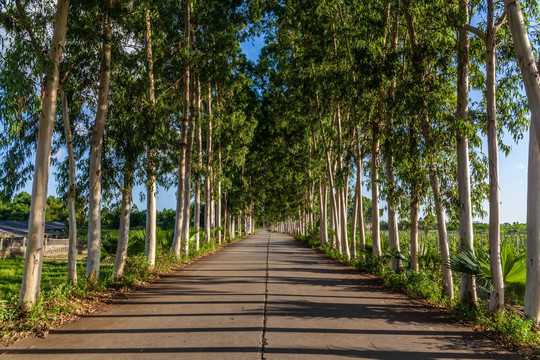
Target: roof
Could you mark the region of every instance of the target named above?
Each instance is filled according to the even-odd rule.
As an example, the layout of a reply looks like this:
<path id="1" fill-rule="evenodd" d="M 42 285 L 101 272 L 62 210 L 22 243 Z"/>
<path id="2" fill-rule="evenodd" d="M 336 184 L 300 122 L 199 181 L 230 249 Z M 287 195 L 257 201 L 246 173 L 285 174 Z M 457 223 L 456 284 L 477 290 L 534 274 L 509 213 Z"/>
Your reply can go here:
<path id="1" fill-rule="evenodd" d="M 0 237 L 28 237 L 28 221 L 23 221 L 0 220 Z M 61 222 L 45 222 L 45 236 L 63 235 L 65 228 L 65 224 Z"/>

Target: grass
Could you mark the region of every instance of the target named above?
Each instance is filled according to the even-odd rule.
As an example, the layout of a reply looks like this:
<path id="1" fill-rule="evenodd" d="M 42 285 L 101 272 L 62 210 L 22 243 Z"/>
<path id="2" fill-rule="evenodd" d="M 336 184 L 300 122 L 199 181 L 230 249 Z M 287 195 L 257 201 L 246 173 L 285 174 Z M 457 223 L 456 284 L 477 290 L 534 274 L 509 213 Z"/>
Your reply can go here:
<path id="1" fill-rule="evenodd" d="M 110 242 L 115 233 L 110 233 L 103 236 L 110 238 L 103 243 L 108 249 L 102 249 L 106 255 L 102 258 L 99 280 L 94 283 L 86 283 L 85 278 L 85 269 L 86 261 L 79 261 L 77 265 L 78 285 L 72 285 L 67 283 L 67 260 L 47 260 L 43 263 L 40 295 L 35 306 L 26 314 L 19 313 L 17 305 L 22 279 L 25 258 L 18 256 L 0 260 L 0 345 L 6 345 L 20 337 L 32 332 L 38 334 L 46 332 L 49 328 L 59 325 L 93 309 L 112 298 L 119 292 L 130 290 L 155 279 L 161 275 L 176 269 L 183 264 L 220 248 L 213 240 L 209 245 L 202 240 L 200 250 L 195 249 L 194 244 L 190 244 L 189 256 L 184 255 L 179 259 L 170 253 L 170 245 L 172 241 L 172 232 L 160 230 L 157 235 L 157 245 L 156 266 L 151 269 L 141 251 L 141 240 L 144 244 L 144 231 L 136 230 L 130 234 L 131 249 L 125 269 L 125 275 L 121 278 L 114 277 L 114 258 L 109 255 L 115 251 Z"/>
<path id="2" fill-rule="evenodd" d="M 470 323 L 478 330 L 488 333 L 502 345 L 517 350 L 526 357 L 534 356 L 540 352 L 540 335 L 539 330 L 531 320 L 527 319 L 516 309 L 507 309 L 504 313 L 493 315 L 488 314 L 487 299 L 483 297 L 476 308 L 471 308 L 456 301 L 452 302 L 442 294 L 442 274 L 440 265 L 426 257 L 421 263 L 421 268 L 419 272 L 406 270 L 396 273 L 389 268 L 390 256 L 375 258 L 368 252 L 364 252 L 357 259 L 348 259 L 336 250 L 329 247 L 320 245 L 317 232 L 312 232 L 308 236 L 294 236 L 306 246 L 317 250 L 329 257 L 347 264 L 362 272 L 371 274 L 379 278 L 384 285 L 392 290 L 405 293 L 424 300 L 431 304 L 448 311 L 449 315 L 457 320 Z M 455 300 L 459 298 L 460 276 L 454 273 L 454 286 Z M 369 235 L 366 242 L 368 247 L 371 242 Z"/>

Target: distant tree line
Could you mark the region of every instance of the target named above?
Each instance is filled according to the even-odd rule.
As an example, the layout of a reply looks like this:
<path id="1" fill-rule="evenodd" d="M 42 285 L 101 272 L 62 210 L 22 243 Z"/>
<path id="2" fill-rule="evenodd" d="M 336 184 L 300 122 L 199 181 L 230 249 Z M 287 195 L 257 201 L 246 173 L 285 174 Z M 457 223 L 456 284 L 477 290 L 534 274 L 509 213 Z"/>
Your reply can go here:
<path id="1" fill-rule="evenodd" d="M 14 196 L 13 200 L 4 201 L 0 200 L 0 220 L 7 220 L 28 221 L 31 199 L 31 195 L 23 191 Z M 46 217 L 46 221 L 61 221 L 59 222 L 67 221 L 68 213 L 66 206 L 61 199 L 54 196 L 48 196 L 47 200 Z"/>
<path id="2" fill-rule="evenodd" d="M 28 221 L 30 212 L 31 194 L 23 191 L 14 196 L 12 200 L 0 200 L 0 220 Z M 68 222 L 68 210 L 66 204 L 60 197 L 50 196 L 47 198 L 46 221 L 57 222 Z M 115 229 L 119 228 L 121 207 L 121 203 L 114 203 L 107 207 L 104 207 L 101 216 L 104 229 Z M 162 229 L 170 229 L 174 228 L 176 212 L 172 209 L 164 209 L 161 211 L 157 211 L 157 225 Z M 145 227 L 146 219 L 146 210 L 139 210 L 135 204 L 131 210 L 130 219 L 132 227 L 141 229 Z M 79 229 L 87 227 L 87 223 L 81 215 L 81 219 L 78 219 Z"/>

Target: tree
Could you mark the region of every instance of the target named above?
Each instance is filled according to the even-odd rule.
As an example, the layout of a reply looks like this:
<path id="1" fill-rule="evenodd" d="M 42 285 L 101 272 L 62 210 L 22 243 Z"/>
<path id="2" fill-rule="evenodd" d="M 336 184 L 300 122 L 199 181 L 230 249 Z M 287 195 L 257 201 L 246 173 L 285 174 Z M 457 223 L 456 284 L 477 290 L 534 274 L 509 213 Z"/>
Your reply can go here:
<path id="1" fill-rule="evenodd" d="M 35 303 L 39 294 L 43 256 L 43 246 L 44 228 L 42 224 L 44 224 L 50 159 L 52 132 L 55 114 L 59 76 L 58 68 L 61 58 L 67 30 L 67 19 L 69 0 L 58 0 L 56 10 L 54 30 L 48 58 L 49 64 L 45 67 L 46 79 L 45 90 L 40 119 L 40 125 L 36 153 L 35 169 L 32 193 L 28 234 L 28 243 L 26 251 L 22 285 L 19 300 L 19 308 L 23 311 L 28 311 Z"/>

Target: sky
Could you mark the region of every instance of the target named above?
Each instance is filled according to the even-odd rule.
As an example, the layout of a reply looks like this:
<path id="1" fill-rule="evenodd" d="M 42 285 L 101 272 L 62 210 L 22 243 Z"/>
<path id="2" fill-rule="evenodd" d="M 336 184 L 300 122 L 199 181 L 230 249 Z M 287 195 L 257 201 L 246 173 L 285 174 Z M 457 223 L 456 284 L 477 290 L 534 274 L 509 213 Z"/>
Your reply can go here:
<path id="1" fill-rule="evenodd" d="M 503 153 L 499 153 L 499 157 L 501 213 L 501 223 L 509 223 L 518 222 L 525 223 L 526 219 L 526 195 L 528 140 L 528 133 L 521 142 L 512 146 L 512 150 L 507 158 Z M 260 37 L 255 38 L 244 42 L 241 44 L 243 52 L 250 61 L 257 62 L 261 49 L 264 45 L 264 38 Z M 162 188 L 158 188 L 157 201 L 158 210 L 166 209 L 175 209 L 176 205 L 176 189 L 171 189 L 167 191 Z M 135 186 L 133 196 L 135 205 L 141 210 L 146 208 L 145 202 L 141 202 L 139 194 L 146 191 L 143 186 Z M 56 195 L 56 190 L 57 184 L 51 171 L 51 176 L 48 189 L 49 195 Z M 30 180 L 22 190 L 31 193 L 32 182 Z M 364 185 L 363 196 L 370 197 L 371 192 Z M 65 156 L 65 152 L 62 148 L 59 153 L 52 155 L 61 158 Z M 482 150 L 487 155 L 487 139 Z M 475 219 L 476 221 L 487 222 L 489 218 Z M 382 216 L 382 220 L 387 220 L 386 213 Z M 484 209 L 488 209 L 487 200 L 484 205 Z M 382 202 L 381 208 L 386 205 Z"/>

